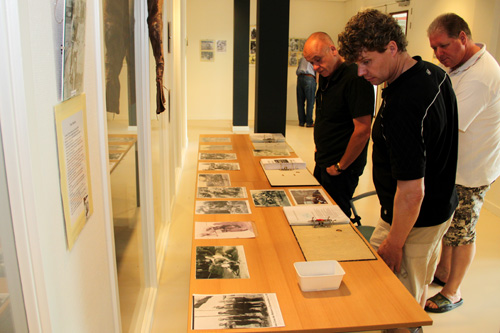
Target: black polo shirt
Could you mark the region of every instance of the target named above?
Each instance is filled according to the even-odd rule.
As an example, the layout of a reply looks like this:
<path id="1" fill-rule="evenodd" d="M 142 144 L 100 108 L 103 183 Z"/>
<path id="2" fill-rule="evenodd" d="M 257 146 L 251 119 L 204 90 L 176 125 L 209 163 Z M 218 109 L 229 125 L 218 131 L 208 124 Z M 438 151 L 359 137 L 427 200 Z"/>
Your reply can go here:
<path id="1" fill-rule="evenodd" d="M 342 63 L 329 78 L 320 77 L 319 84 L 316 96 L 316 115 L 314 131 L 314 139 L 317 151 L 315 155 L 315 160 L 317 165 L 323 167 L 328 167 L 340 161 L 346 149 L 347 145 L 354 130 L 353 118 L 374 114 L 374 89 L 372 85 L 363 78 L 357 75 L 357 65 Z M 359 167 L 363 168 L 366 163 L 366 157 L 367 145 L 364 151 L 350 167 L 355 168 Z"/>
<path id="2" fill-rule="evenodd" d="M 445 222 L 453 214 L 458 202 L 455 187 L 455 183 L 458 149 L 458 119 L 456 98 L 449 78 L 443 70 L 433 64 L 422 61 L 420 57 L 413 57 L 418 62 L 382 91 L 383 103 L 377 115 L 372 129 L 373 147 L 373 179 L 381 205 L 381 218 L 391 224 L 393 215 L 393 204 L 398 180 L 412 180 L 424 178 L 425 194 L 419 216 L 414 227 L 433 226 Z"/>

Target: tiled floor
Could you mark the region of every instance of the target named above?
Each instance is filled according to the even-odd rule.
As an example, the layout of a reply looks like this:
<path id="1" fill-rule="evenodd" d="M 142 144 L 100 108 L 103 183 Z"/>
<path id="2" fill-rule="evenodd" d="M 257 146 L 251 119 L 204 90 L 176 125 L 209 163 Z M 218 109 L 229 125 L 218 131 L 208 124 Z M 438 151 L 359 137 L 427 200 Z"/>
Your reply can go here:
<path id="1" fill-rule="evenodd" d="M 178 333 L 185 332 L 188 324 L 188 309 L 191 242 L 193 222 L 195 179 L 197 160 L 198 138 L 200 134 L 231 134 L 232 127 L 230 121 L 190 121 L 188 127 L 189 145 L 176 204 L 174 208 L 168 246 L 159 287 L 152 332 L 168 332 Z M 428 333 L 440 333 L 444 332 L 467 333 L 473 332 L 488 333 L 500 333 L 500 218 L 483 208 L 477 230 L 478 234 L 477 254 L 462 286 L 464 305 L 450 312 L 442 314 L 431 314 L 434 324 L 423 329 Z M 310 170 L 314 167 L 313 154 L 314 149 L 312 128 L 299 127 L 295 122 L 288 122 L 286 130 L 286 139 L 300 157 L 305 160 Z M 379 207 L 376 197 L 361 200 L 356 206 L 363 219 L 363 223 L 369 225 L 377 220 Z M 368 165 L 361 179 L 356 194 L 374 189 L 371 179 L 371 165 Z M 433 285 L 430 290 L 431 295 L 440 290 Z"/>

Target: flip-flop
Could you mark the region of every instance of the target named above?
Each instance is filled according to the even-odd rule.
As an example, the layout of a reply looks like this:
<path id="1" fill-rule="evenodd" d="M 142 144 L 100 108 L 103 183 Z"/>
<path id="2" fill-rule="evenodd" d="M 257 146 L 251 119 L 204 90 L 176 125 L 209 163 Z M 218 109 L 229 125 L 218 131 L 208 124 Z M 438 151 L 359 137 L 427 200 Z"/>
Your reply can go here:
<path id="1" fill-rule="evenodd" d="M 441 280 L 435 276 L 434 277 L 434 278 L 432 282 L 433 283 L 438 285 L 444 287 L 446 283 Z"/>
<path id="2" fill-rule="evenodd" d="M 433 308 L 426 306 L 425 307 L 425 311 L 435 313 L 442 313 L 450 311 L 457 307 L 461 306 L 463 304 L 463 300 L 462 298 L 458 301 L 455 303 L 453 303 L 447 298 L 440 293 L 439 293 L 434 296 L 428 299 L 428 301 L 430 301 L 434 303 L 438 306 L 437 308 Z"/>

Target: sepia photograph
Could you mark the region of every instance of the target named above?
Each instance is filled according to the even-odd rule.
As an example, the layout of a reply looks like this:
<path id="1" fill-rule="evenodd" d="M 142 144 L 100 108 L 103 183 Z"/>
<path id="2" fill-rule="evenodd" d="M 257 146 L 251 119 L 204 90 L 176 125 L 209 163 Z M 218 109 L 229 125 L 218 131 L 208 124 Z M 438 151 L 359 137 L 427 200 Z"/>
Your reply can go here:
<path id="1" fill-rule="evenodd" d="M 289 191 L 295 204 L 298 205 L 308 205 L 327 204 L 331 204 L 327 197 L 327 196 L 323 190 L 318 188 L 313 188 L 309 189 L 290 189 Z"/>
<path id="2" fill-rule="evenodd" d="M 207 295 L 193 294 L 193 307 L 192 311 L 193 315 L 192 325 L 194 330 L 203 329 L 232 329 L 276 327 L 281 327 L 285 326 L 277 298 L 276 293 L 265 293 L 261 294 L 223 294 Z"/>
<path id="3" fill-rule="evenodd" d="M 231 142 L 231 139 L 227 137 L 201 137 L 200 140 L 200 142 Z"/>
<path id="4" fill-rule="evenodd" d="M 211 198 L 218 199 L 247 198 L 247 194 L 246 187 L 198 187 L 198 191 L 197 196 L 198 198 L 207 199 L 213 199 Z"/>
<path id="5" fill-rule="evenodd" d="M 196 279 L 248 279 L 249 277 L 248 269 L 243 246 L 196 246 Z"/>
<path id="6" fill-rule="evenodd" d="M 232 150 L 232 145 L 200 145 L 200 150 Z"/>
<path id="7" fill-rule="evenodd" d="M 251 214 L 249 203 L 247 200 L 242 200 L 238 201 L 196 201 L 196 205 L 195 210 L 196 214 Z"/>
<path id="8" fill-rule="evenodd" d="M 200 153 L 199 155 L 199 159 L 202 160 L 236 160 L 237 158 L 236 153 Z"/>
<path id="9" fill-rule="evenodd" d="M 292 206 L 284 190 L 251 190 L 251 195 L 255 206 L 260 207 L 275 207 Z"/>
<path id="10" fill-rule="evenodd" d="M 213 162 L 200 162 L 198 168 L 199 171 L 221 170 L 224 171 L 236 171 L 240 170 L 240 166 L 239 163 L 235 163 Z"/>
<path id="11" fill-rule="evenodd" d="M 249 238 L 255 238 L 255 234 L 252 222 L 248 221 L 242 222 L 195 222 L 195 239 L 226 239 Z"/>
<path id="12" fill-rule="evenodd" d="M 229 175 L 230 174 L 224 173 L 211 173 L 209 174 L 198 174 L 198 187 L 204 187 L 219 186 L 217 187 L 226 186 L 231 186 Z"/>

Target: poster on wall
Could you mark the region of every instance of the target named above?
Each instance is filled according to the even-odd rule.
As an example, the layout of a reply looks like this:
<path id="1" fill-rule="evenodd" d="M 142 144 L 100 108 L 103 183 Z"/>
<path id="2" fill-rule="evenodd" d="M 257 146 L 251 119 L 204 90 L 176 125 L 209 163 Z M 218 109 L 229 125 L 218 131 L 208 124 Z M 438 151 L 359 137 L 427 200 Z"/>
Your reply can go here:
<path id="1" fill-rule="evenodd" d="M 289 38 L 288 66 L 293 67 L 297 66 L 299 61 L 302 56 L 303 49 L 307 38 Z"/>
<path id="2" fill-rule="evenodd" d="M 71 250 L 86 222 L 93 212 L 93 204 L 90 177 L 87 128 L 86 119 L 86 103 L 85 94 L 81 94 L 61 103 L 55 107 L 55 114 L 57 138 L 61 191 L 68 248 Z"/>
<path id="3" fill-rule="evenodd" d="M 201 61 L 209 62 L 213 62 L 214 60 L 214 51 L 215 49 L 214 44 L 214 40 L 201 40 L 200 43 L 200 51 Z"/>
<path id="4" fill-rule="evenodd" d="M 62 51 L 63 55 L 62 68 L 62 80 L 61 99 L 64 101 L 83 92 L 84 69 L 85 47 L 85 32 L 86 10 L 86 0 L 66 0 L 63 28 L 63 44 Z"/>

